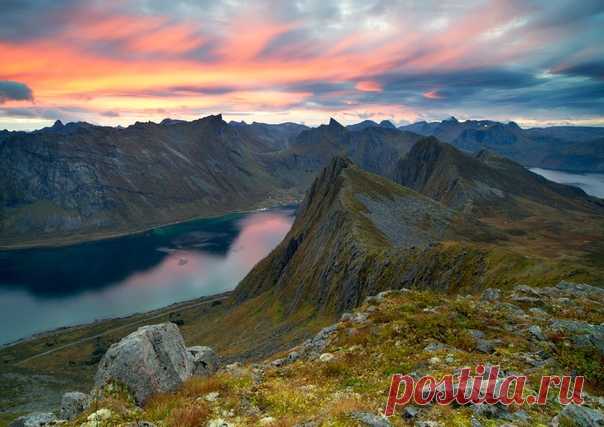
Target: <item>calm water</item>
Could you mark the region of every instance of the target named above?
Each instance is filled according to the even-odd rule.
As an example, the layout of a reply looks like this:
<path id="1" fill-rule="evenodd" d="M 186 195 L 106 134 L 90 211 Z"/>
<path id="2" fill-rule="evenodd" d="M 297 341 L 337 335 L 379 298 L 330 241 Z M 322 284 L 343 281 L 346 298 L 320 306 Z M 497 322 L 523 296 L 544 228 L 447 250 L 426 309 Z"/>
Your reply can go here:
<path id="1" fill-rule="evenodd" d="M 294 212 L 294 208 L 244 214 L 233 214 L 214 219 L 199 220 L 153 230 L 143 234 L 64 247 L 0 252 L 0 345 L 45 330 L 92 321 L 96 319 L 120 316 L 162 307 L 172 303 L 233 289 L 258 261 L 268 254 L 282 239 L 291 227 Z"/>
<path id="2" fill-rule="evenodd" d="M 592 173 L 580 174 L 537 168 L 531 168 L 530 170 L 535 173 L 539 174 L 552 181 L 564 184 L 572 185 L 583 189 L 586 193 L 597 197 L 604 198 L 604 174 L 594 174 Z"/>

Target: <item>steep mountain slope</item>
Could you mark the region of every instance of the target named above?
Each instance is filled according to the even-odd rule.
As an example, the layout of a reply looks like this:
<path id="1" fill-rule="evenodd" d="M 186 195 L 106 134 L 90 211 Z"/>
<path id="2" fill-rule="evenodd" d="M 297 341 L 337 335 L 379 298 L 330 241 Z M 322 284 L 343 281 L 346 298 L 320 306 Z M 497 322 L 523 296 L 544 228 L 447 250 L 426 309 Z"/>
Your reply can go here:
<path id="1" fill-rule="evenodd" d="M 354 132 L 343 126 L 332 118 L 328 125 L 322 125 L 318 127 L 304 130 L 287 143 L 287 148 L 271 152 L 259 153 L 256 157 L 266 171 L 277 180 L 279 186 L 284 189 L 299 188 L 307 189 L 318 172 L 327 165 L 333 156 L 345 156 L 350 158 L 362 168 L 369 171 L 386 176 L 391 175 L 399 158 L 409 151 L 415 142 L 421 138 L 419 135 L 378 126 L 370 126 Z"/>
<path id="2" fill-rule="evenodd" d="M 53 127 L 29 134 L 12 137 L 0 142 L 0 186 L 3 190 L 0 195 L 0 244 L 24 243 L 49 237 L 55 238 L 67 235 L 115 233 L 181 220 L 201 215 L 212 215 L 238 209 L 249 208 L 277 193 L 278 185 L 254 158 L 253 151 L 263 149 L 263 145 L 241 135 L 236 129 L 227 125 L 220 116 L 210 116 L 193 122 L 139 123 L 124 129 L 100 127 L 82 123 L 71 123 L 64 126 L 58 121 Z"/>
<path id="3" fill-rule="evenodd" d="M 341 158 L 335 158 L 312 185 L 291 230 L 281 244 L 252 270 L 234 292 L 238 302 L 268 294 L 268 299 L 282 301 L 286 313 L 304 309 L 338 312 L 356 305 L 368 294 L 384 289 L 406 286 L 428 286 L 443 290 L 480 287 L 489 284 L 504 285 L 514 278 L 526 277 L 529 270 L 542 272 L 543 277 L 530 279 L 537 280 L 549 277 L 563 278 L 572 267 L 575 274 L 595 275 L 601 279 L 601 271 L 593 272 L 592 266 L 582 267 L 580 262 L 572 266 L 554 261 L 559 254 L 549 254 L 549 259 L 539 258 L 546 255 L 540 248 L 526 247 L 522 240 L 533 238 L 527 230 L 510 230 L 494 221 L 480 221 L 463 209 L 457 209 L 457 200 L 484 200 L 476 197 L 498 192 L 500 188 L 486 189 L 480 181 L 472 185 L 455 165 L 449 171 L 433 168 L 431 160 L 419 157 L 413 160 L 422 164 L 417 169 L 420 173 L 449 174 L 445 184 L 462 182 L 446 189 L 442 199 L 445 204 L 378 176 L 365 172 L 351 162 Z M 528 197 L 540 186 L 546 197 L 555 197 L 566 204 L 560 208 L 552 207 L 547 213 L 568 209 L 578 213 L 561 220 L 572 229 L 582 226 L 582 244 L 597 242 L 602 233 L 602 207 L 574 189 L 548 182 L 530 173 L 535 180 L 534 187 L 526 189 L 521 195 Z M 509 177 L 498 170 L 506 159 L 474 160 L 485 167 L 475 173 L 487 177 L 486 183 L 500 179 L 505 189 L 514 188 L 516 181 L 505 182 Z M 468 157 L 451 147 L 429 140 L 418 144 L 453 150 L 461 156 Z M 438 196 L 441 188 L 435 185 L 435 191 L 426 191 L 429 196 Z M 583 224 L 588 214 L 593 221 L 593 229 Z M 564 242 L 563 252 L 570 253 L 570 243 Z M 501 204 L 514 202 L 514 197 L 505 197 Z M 540 237 L 541 241 L 549 243 L 549 237 Z M 428 184 L 420 190 L 433 188 Z"/>
<path id="4" fill-rule="evenodd" d="M 235 127 L 246 140 L 254 141 L 254 147 L 257 152 L 268 152 L 286 149 L 292 140 L 296 138 L 302 131 L 309 129 L 307 126 L 295 123 L 268 124 L 255 122 L 248 124 L 244 122 L 238 122 L 230 121 L 229 125 Z"/>
<path id="5" fill-rule="evenodd" d="M 416 144 L 405 158 L 400 161 L 394 176 L 395 181 L 403 185 L 414 189 L 453 208 L 477 212 L 481 214 L 505 213 L 511 217 L 527 215 L 536 209 L 535 205 L 588 212 L 598 211 L 604 213 L 604 202 L 588 196 L 580 189 L 551 182 L 527 170 L 518 164 L 500 156 L 484 150 L 473 156 L 463 153 L 451 145 L 442 143 L 434 138 L 426 138 Z"/>

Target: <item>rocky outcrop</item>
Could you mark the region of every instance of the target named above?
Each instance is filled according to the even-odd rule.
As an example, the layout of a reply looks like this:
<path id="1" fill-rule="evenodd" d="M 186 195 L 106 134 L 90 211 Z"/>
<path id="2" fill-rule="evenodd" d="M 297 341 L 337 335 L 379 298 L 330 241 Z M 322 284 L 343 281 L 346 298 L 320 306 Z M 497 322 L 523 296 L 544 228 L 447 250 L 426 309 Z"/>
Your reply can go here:
<path id="1" fill-rule="evenodd" d="M 152 394 L 174 390 L 193 374 L 193 364 L 185 347 L 184 341 L 176 325 L 171 322 L 157 325 L 145 326 L 140 328 L 117 343 L 111 346 L 100 362 L 95 379 L 95 388 L 102 389 L 106 384 L 114 382 L 125 385 L 133 395 L 137 403 L 142 404 Z"/>

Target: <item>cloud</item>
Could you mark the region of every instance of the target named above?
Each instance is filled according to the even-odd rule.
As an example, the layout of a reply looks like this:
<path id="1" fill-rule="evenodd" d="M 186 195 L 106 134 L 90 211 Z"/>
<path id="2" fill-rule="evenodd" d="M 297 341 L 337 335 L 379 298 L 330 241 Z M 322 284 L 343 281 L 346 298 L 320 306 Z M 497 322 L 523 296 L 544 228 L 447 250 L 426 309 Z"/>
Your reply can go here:
<path id="1" fill-rule="evenodd" d="M 604 5 L 601 0 L 555 0 L 469 0 L 462 2 L 441 1 L 349 0 L 342 2 L 307 0 L 291 2 L 228 0 L 130 0 L 105 2 L 68 0 L 5 0 L 0 15 L 0 79 L 11 87 L 0 87 L 0 100 L 9 107 L 16 98 L 16 82 L 25 81 L 36 90 L 36 108 L 27 112 L 48 116 L 57 111 L 71 118 L 119 123 L 163 111 L 173 117 L 222 111 L 255 116 L 261 121 L 264 111 L 310 123 L 333 111 L 346 117 L 385 115 L 398 121 L 420 117 L 489 114 L 500 117 L 520 113 L 525 117 L 593 117 L 602 111 L 601 89 L 604 67 Z M 22 93 L 22 99 L 31 100 L 31 91 Z"/>
<path id="2" fill-rule="evenodd" d="M 555 73 L 573 76 L 587 77 L 596 79 L 600 80 L 604 80 L 604 61 L 593 61 L 591 62 L 586 62 L 562 67 L 554 70 Z"/>
<path id="3" fill-rule="evenodd" d="M 10 100 L 19 101 L 29 101 L 33 100 L 33 94 L 31 89 L 26 85 L 22 83 L 13 81 L 0 80 L 0 104 Z"/>

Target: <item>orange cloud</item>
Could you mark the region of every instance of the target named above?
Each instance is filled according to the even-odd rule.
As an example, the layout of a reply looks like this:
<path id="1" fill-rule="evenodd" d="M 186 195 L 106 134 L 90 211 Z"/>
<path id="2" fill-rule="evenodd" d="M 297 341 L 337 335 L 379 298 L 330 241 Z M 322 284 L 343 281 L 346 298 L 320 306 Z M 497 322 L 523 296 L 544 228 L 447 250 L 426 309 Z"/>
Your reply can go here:
<path id="1" fill-rule="evenodd" d="M 436 89 L 422 93 L 424 98 L 433 100 L 442 99 L 442 97 L 438 92 Z"/>
<path id="2" fill-rule="evenodd" d="M 381 92 L 383 88 L 382 87 L 378 82 L 372 81 L 359 81 L 355 86 L 356 89 L 360 91 L 369 92 Z"/>

